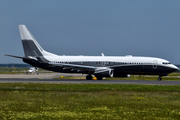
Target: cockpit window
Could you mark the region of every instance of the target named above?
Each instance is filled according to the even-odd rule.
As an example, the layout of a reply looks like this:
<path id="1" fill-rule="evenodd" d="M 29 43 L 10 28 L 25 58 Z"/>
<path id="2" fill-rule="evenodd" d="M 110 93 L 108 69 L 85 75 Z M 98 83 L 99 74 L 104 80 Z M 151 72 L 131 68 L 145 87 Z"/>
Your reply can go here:
<path id="1" fill-rule="evenodd" d="M 162 63 L 166 65 L 171 64 L 170 62 L 164 62 Z"/>

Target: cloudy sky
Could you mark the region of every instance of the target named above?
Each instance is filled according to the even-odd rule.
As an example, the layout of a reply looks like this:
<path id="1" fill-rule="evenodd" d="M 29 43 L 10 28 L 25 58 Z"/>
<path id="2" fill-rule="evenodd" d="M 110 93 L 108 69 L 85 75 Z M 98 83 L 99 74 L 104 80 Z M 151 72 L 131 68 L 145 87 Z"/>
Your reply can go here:
<path id="1" fill-rule="evenodd" d="M 22 44 L 20 38 L 18 26 L 20 24 L 25 24 L 42 47 L 47 51 L 61 55 L 93 55 L 97 56 L 103 53 L 107 56 L 122 56 L 126 55 L 156 57 L 162 58 L 176 64 L 180 64 L 180 1 L 176 0 L 1 0 L 0 3 L 0 63 L 23 63 L 21 60 L 4 56 L 1 54 L 10 54 L 20 56 L 24 56 Z"/>

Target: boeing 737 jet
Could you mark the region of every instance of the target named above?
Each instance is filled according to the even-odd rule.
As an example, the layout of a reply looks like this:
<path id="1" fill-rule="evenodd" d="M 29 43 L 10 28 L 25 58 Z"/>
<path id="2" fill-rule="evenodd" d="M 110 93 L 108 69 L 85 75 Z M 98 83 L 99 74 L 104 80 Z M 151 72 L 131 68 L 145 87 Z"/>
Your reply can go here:
<path id="1" fill-rule="evenodd" d="M 25 25 L 19 25 L 20 34 L 24 50 L 25 56 L 26 57 L 22 57 L 11 55 L 5 55 L 8 56 L 22 59 L 25 63 L 27 63 L 35 67 L 37 67 L 52 71 L 66 73 L 76 73 L 87 74 L 86 79 L 88 80 L 92 80 L 92 75 L 94 75 L 97 79 L 98 80 L 102 80 L 103 77 L 127 77 L 131 74 L 136 75 L 159 75 L 158 80 L 159 80 L 163 79 L 160 77 L 165 76 L 179 69 L 176 66 L 172 64 L 168 61 L 160 58 L 150 57 L 145 57 L 123 56 L 104 56 L 104 54 L 101 55 L 103 56 L 63 56 L 65 55 L 60 56 L 46 51 L 41 47 Z"/>

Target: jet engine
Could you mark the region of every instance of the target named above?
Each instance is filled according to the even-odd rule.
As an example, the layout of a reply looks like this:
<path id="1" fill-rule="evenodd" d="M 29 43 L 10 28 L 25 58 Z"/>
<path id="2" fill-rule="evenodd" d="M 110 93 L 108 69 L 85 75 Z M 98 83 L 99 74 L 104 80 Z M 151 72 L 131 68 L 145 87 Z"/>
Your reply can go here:
<path id="1" fill-rule="evenodd" d="M 104 67 L 102 68 L 97 68 L 94 73 L 95 76 L 98 77 L 113 77 L 114 74 L 113 70 L 109 68 Z"/>

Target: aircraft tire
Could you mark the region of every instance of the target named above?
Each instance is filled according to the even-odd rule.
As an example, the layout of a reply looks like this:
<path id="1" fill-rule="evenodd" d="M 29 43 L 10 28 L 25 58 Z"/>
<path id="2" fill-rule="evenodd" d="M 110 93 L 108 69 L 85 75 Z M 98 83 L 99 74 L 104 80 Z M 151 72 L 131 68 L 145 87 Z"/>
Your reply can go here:
<path id="1" fill-rule="evenodd" d="M 86 78 L 86 80 L 92 80 L 92 76 L 91 75 L 87 75 Z"/>
<path id="2" fill-rule="evenodd" d="M 96 76 L 97 80 L 102 80 L 102 77 L 97 77 Z"/>
<path id="3" fill-rule="evenodd" d="M 160 77 L 158 77 L 158 80 L 161 81 L 163 79 Z"/>

